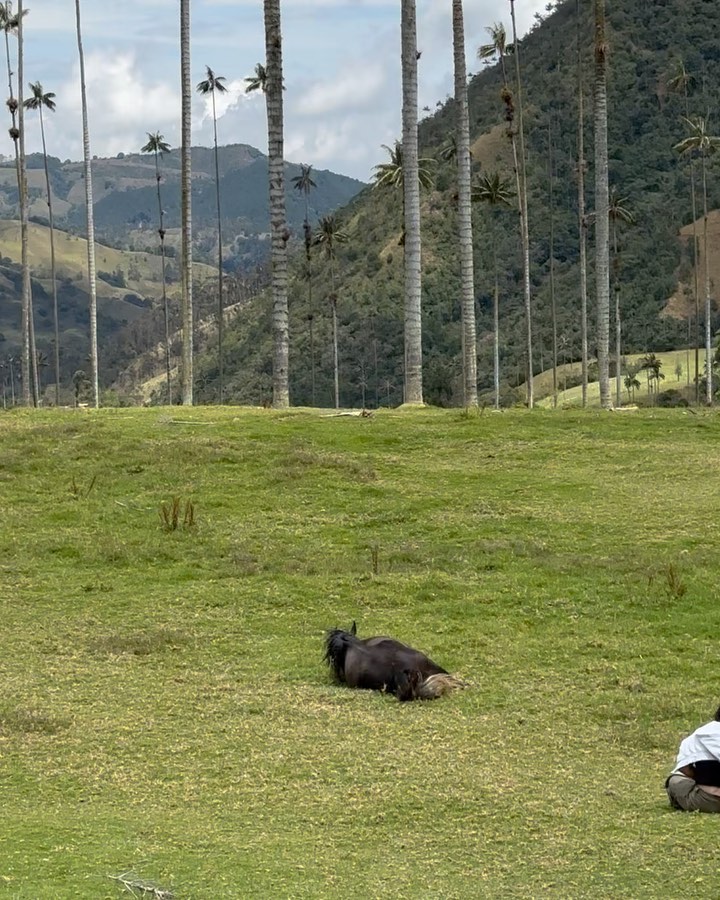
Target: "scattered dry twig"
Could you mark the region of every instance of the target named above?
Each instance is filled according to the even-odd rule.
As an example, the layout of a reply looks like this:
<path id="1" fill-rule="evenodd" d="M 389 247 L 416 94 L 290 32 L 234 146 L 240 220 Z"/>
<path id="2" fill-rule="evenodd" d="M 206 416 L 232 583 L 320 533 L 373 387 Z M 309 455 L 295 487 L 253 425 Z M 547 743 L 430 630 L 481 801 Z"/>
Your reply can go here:
<path id="1" fill-rule="evenodd" d="M 160 888 L 149 882 L 139 878 L 133 872 L 127 872 L 114 876 L 108 876 L 113 880 L 118 881 L 132 896 L 136 897 L 149 896 L 158 900 L 173 900 L 174 895 L 171 891 Z M 136 891 L 140 891 L 139 895 Z"/>

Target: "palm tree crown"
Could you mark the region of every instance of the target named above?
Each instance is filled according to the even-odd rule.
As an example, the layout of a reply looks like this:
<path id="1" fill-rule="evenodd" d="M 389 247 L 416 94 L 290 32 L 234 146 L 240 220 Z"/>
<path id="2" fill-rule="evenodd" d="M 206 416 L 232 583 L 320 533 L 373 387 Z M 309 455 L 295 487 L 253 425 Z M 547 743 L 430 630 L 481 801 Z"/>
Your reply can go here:
<path id="1" fill-rule="evenodd" d="M 224 83 L 226 80 L 225 76 L 218 75 L 208 66 L 206 66 L 206 78 L 197 84 L 196 90 L 203 95 L 217 91 L 219 93 L 225 93 L 228 89 Z"/>
<path id="2" fill-rule="evenodd" d="M 257 63 L 254 70 L 254 75 L 245 78 L 244 80 L 246 84 L 245 93 L 249 93 L 260 89 L 263 93 L 266 91 L 267 83 L 267 73 L 266 68 L 262 63 Z"/>
<path id="3" fill-rule="evenodd" d="M 676 144 L 674 149 L 681 153 L 693 152 L 706 157 L 711 155 L 720 148 L 720 137 L 711 136 L 707 129 L 707 117 L 694 116 L 689 118 L 682 117 L 690 132 L 688 136 Z"/>
<path id="4" fill-rule="evenodd" d="M 479 177 L 473 186 L 472 197 L 473 202 L 482 202 L 492 206 L 511 205 L 515 196 L 510 178 L 504 178 L 497 172 L 492 173 L 486 173 Z"/>
<path id="5" fill-rule="evenodd" d="M 170 145 L 164 140 L 164 136 L 157 132 L 155 133 L 147 133 L 148 141 L 141 149 L 141 153 L 152 153 L 161 155 L 164 153 L 172 151 Z"/>
<path id="6" fill-rule="evenodd" d="M 402 189 L 404 182 L 403 153 L 402 144 L 396 140 L 392 148 L 385 144 L 381 145 L 389 154 L 389 161 L 374 166 L 374 186 L 382 188 L 388 187 Z M 434 180 L 431 168 L 436 162 L 431 158 L 422 158 L 418 160 L 419 166 L 418 177 L 421 187 L 429 189 L 433 186 Z"/>
<path id="7" fill-rule="evenodd" d="M 487 59 L 496 55 L 502 59 L 508 51 L 506 32 L 504 25 L 501 23 L 496 23 L 490 26 L 485 29 L 492 40 L 488 43 L 480 46 L 477 53 L 479 59 Z"/>
<path id="8" fill-rule="evenodd" d="M 45 107 L 51 111 L 55 110 L 56 105 L 54 101 L 55 93 L 51 92 L 44 93 L 41 82 L 30 83 L 30 88 L 33 96 L 24 101 L 23 107 L 34 110 L 38 110 Z"/>

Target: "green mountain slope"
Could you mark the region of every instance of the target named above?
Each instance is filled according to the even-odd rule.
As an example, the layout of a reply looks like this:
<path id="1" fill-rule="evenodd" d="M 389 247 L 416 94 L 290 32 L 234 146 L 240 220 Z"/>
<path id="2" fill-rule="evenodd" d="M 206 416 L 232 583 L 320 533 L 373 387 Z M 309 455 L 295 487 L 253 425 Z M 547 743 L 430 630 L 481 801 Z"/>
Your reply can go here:
<path id="1" fill-rule="evenodd" d="M 155 249 L 157 242 L 157 201 L 155 168 L 153 154 L 120 154 L 114 159 L 93 159 L 93 180 L 96 235 L 100 241 L 128 249 Z M 269 231 L 269 208 L 267 184 L 267 156 L 249 145 L 237 144 L 219 147 L 220 190 L 227 265 L 231 268 L 254 263 L 265 256 L 265 244 L 261 236 Z M 197 147 L 192 152 L 193 198 L 193 225 L 196 257 L 212 261 L 216 252 L 216 207 L 214 155 L 212 149 Z M 85 199 L 82 163 L 50 158 L 49 163 L 56 225 L 83 234 L 85 227 Z M 349 201 L 362 187 L 362 182 L 324 170 L 312 173 L 317 186 L 312 198 L 313 212 L 320 217 Z M 175 149 L 160 159 L 162 201 L 170 243 L 180 224 L 180 153 Z M 43 162 L 41 154 L 32 154 L 28 159 L 31 216 L 47 217 Z M 17 191 L 14 163 L 7 161 L 0 165 L 0 218 L 18 218 Z M 288 219 L 293 230 L 300 231 L 304 215 L 304 203 L 290 180 L 300 172 L 299 165 L 288 163 L 286 168 Z"/>
<path id="2" fill-rule="evenodd" d="M 626 351 L 668 350 L 688 340 L 687 301 L 673 304 L 671 317 L 664 312 L 680 281 L 691 282 L 688 244 L 678 234 L 691 219 L 689 168 L 672 148 L 684 135 L 682 100 L 666 87 L 681 58 L 697 79 L 690 98 L 690 114 L 703 114 L 720 89 L 720 4 L 706 0 L 669 0 L 659 3 L 618 0 L 610 5 L 609 145 L 611 182 L 635 215 L 636 225 L 621 230 L 619 280 Z M 575 1 L 565 0 L 522 43 L 523 90 L 528 156 L 534 345 L 533 370 L 539 372 L 551 365 L 549 262 L 550 219 L 547 134 L 553 133 L 555 192 L 554 210 L 556 295 L 560 363 L 580 358 L 580 338 L 576 176 L 577 117 L 575 57 Z M 403 365 L 401 196 L 366 188 L 343 209 L 340 219 L 351 240 L 338 248 L 337 270 L 342 404 L 400 403 Z M 423 314 L 426 400 L 436 403 L 457 402 L 460 376 L 459 275 L 455 236 L 453 163 L 440 160 L 440 150 L 454 131 L 454 112 L 452 100 L 420 123 L 421 153 L 438 158 L 436 188 L 423 200 Z M 515 214 L 511 209 L 493 217 L 476 206 L 475 229 L 479 372 L 480 389 L 489 391 L 492 381 L 493 234 L 500 268 L 502 381 L 507 399 L 525 378 L 524 337 L 521 298 L 521 264 Z M 315 258 L 312 301 L 302 274 L 304 262 L 298 258 L 291 293 L 291 391 L 294 404 L 331 403 L 332 383 L 329 314 L 330 273 L 326 260 Z M 234 392 L 238 400 L 258 403 L 269 391 L 270 331 L 267 299 L 258 299 L 254 317 L 244 316 L 231 337 L 226 371 L 235 371 Z M 469 88 L 476 171 L 511 172 L 503 122 L 499 68 L 493 65 L 474 77 Z M 593 207 L 592 122 L 592 4 L 583 4 L 582 49 L 585 64 L 588 213 Z M 214 359 L 200 360 L 204 398 L 213 399 Z M 717 163 L 709 171 L 708 188 L 711 208 L 720 205 Z M 589 246 L 590 342 L 594 342 L 592 227 Z"/>
<path id="3" fill-rule="evenodd" d="M 149 329 L 149 323 L 158 312 L 158 300 L 161 296 L 161 261 L 159 256 L 144 252 L 125 251 L 96 244 L 98 324 L 106 382 L 112 380 L 118 369 L 125 365 L 129 352 L 119 352 L 118 341 L 125 345 L 130 334 L 141 335 Z M 89 297 L 87 281 L 87 244 L 85 239 L 65 232 L 56 232 L 56 260 L 62 377 L 68 385 L 74 371 L 87 365 L 89 323 Z M 16 261 L 20 259 L 20 228 L 17 222 L 0 221 L 0 356 L 4 362 L 19 355 L 21 343 L 21 269 Z M 49 260 L 49 228 L 32 222 L 29 227 L 29 259 L 32 272 L 32 289 L 37 349 L 48 359 L 52 359 L 54 342 L 52 282 Z M 171 259 L 166 268 L 168 279 L 167 290 L 173 321 L 177 318 L 180 291 L 179 274 L 176 265 Z M 216 278 L 216 270 L 203 264 L 195 264 L 195 277 L 201 282 Z"/>

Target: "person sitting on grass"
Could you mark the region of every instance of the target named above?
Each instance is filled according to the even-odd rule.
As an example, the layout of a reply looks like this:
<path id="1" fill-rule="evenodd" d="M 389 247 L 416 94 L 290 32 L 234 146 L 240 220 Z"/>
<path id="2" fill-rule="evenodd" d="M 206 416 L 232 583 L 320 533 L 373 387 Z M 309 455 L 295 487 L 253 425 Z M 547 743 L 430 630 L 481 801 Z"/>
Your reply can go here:
<path id="1" fill-rule="evenodd" d="M 667 780 L 665 785 L 672 808 L 686 811 L 720 812 L 720 707 L 713 720 L 701 726 L 681 742 L 675 768 Z"/>

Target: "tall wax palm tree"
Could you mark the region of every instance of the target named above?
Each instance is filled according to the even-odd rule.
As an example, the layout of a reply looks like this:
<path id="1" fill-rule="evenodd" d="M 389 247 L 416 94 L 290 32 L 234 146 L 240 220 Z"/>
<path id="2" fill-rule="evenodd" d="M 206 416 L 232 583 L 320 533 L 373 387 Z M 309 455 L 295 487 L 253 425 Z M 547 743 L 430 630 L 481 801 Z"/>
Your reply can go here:
<path id="1" fill-rule="evenodd" d="M 59 406 L 60 372 L 60 348 L 57 288 L 52 193 L 50 181 L 44 125 L 43 109 L 47 109 L 51 112 L 55 111 L 56 105 L 54 100 L 55 94 L 51 92 L 44 92 L 42 85 L 39 81 L 29 85 L 33 96 L 24 101 L 25 108 L 38 111 L 39 115 L 46 185 L 50 239 L 51 271 L 53 298 L 54 349 L 55 387 L 55 404 Z"/>
<path id="2" fill-rule="evenodd" d="M 615 301 L 615 335 L 616 389 L 616 405 L 621 406 L 622 376 L 621 370 L 622 350 L 622 324 L 620 304 L 620 286 L 619 271 L 620 261 L 617 236 L 618 230 L 618 223 L 633 224 L 635 220 L 633 215 L 626 205 L 627 199 L 618 195 L 617 191 L 614 186 L 610 191 L 608 210 L 612 233 L 613 259 L 613 282 Z"/>
<path id="3" fill-rule="evenodd" d="M 588 374 L 588 329 L 587 306 L 587 222 L 585 196 L 585 176 L 586 172 L 584 134 L 584 92 L 582 34 L 581 0 L 576 0 L 577 83 L 578 105 L 577 162 L 577 175 L 579 258 L 581 331 L 581 353 L 582 405 L 584 409 L 587 404 Z"/>
<path id="4" fill-rule="evenodd" d="M 221 405 L 224 401 L 223 350 L 224 324 L 223 317 L 224 302 L 223 304 L 222 230 L 218 152 L 217 121 L 215 93 L 227 93 L 224 76 L 218 75 L 208 66 L 206 66 L 206 78 L 197 84 L 197 91 L 203 95 L 211 94 L 214 136 L 214 148 L 217 224 L 218 232 L 218 369 L 219 401 Z"/>
<path id="5" fill-rule="evenodd" d="M 280 0 L 264 0 L 264 16 L 266 47 L 266 84 L 265 89 L 268 129 L 268 167 L 270 200 L 273 319 L 273 407 L 286 409 L 289 405 L 289 379 L 288 368 L 289 352 L 287 246 L 290 234 L 287 226 L 284 185 L 284 135 L 283 106 L 282 40 Z"/>
<path id="6" fill-rule="evenodd" d="M 478 405 L 477 386 L 477 365 L 474 269 L 473 248 L 471 164 L 468 96 L 463 7 L 462 0 L 453 0 L 452 10 L 454 60 L 455 104 L 457 112 L 456 131 L 456 141 L 458 176 L 458 231 L 461 277 L 462 354 L 463 358 L 463 391 L 464 407 L 474 407 Z"/>
<path id="7" fill-rule="evenodd" d="M 712 353 L 712 307 L 709 265 L 708 221 L 707 176 L 707 159 L 720 149 L 720 137 L 710 136 L 707 127 L 707 117 L 696 116 L 684 119 L 690 134 L 674 146 L 680 154 L 691 153 L 699 156 L 701 163 L 701 179 L 703 203 L 703 266 L 705 297 L 706 403 L 711 406 L 713 402 Z"/>
<path id="8" fill-rule="evenodd" d="M 515 62 L 517 105 L 518 114 L 517 118 L 518 126 L 520 178 L 520 216 L 523 262 L 523 278 L 526 322 L 526 347 L 528 359 L 527 388 L 527 403 L 529 408 L 533 408 L 534 399 L 533 352 L 529 239 L 527 192 L 526 158 L 524 132 L 521 72 L 520 61 L 520 45 L 517 35 L 514 0 L 510 0 L 510 7 L 513 37 L 513 54 Z"/>
<path id="9" fill-rule="evenodd" d="M 329 215 L 322 218 L 313 241 L 324 248 L 326 257 L 329 261 L 331 278 L 331 291 L 330 300 L 332 319 L 333 347 L 334 399 L 335 408 L 339 410 L 339 363 L 337 313 L 337 299 L 335 266 L 336 254 L 336 245 L 347 242 L 348 236 L 346 232 L 341 229 L 334 215 Z"/>
<path id="10" fill-rule="evenodd" d="M 305 253 L 306 257 L 306 269 L 305 273 L 308 286 L 308 312 L 307 316 L 309 327 L 311 374 L 311 398 L 312 406 L 315 406 L 315 395 L 316 381 L 315 377 L 314 324 L 314 313 L 312 289 L 311 249 L 313 241 L 313 237 L 309 219 L 309 195 L 311 190 L 317 186 L 312 177 L 312 165 L 300 164 L 300 174 L 292 178 L 293 187 L 303 195 L 304 199 L 305 213 L 303 225 Z"/>
<path id="11" fill-rule="evenodd" d="M 700 404 L 699 352 L 700 342 L 700 298 L 698 252 L 697 215 L 697 202 L 695 172 L 695 160 L 691 154 L 690 159 L 690 176 L 692 216 L 693 258 L 694 282 L 695 330 L 695 396 L 696 404 Z M 686 70 L 684 62 L 680 59 L 677 71 L 667 84 L 672 91 L 682 94 L 684 100 L 685 118 L 690 119 L 689 100 L 689 92 L 695 81 L 694 76 Z"/>
<path id="12" fill-rule="evenodd" d="M 159 164 L 159 160 L 163 153 L 170 152 L 170 145 L 164 140 L 164 136 L 158 132 L 154 133 L 147 133 L 148 141 L 141 149 L 141 153 L 153 153 L 155 164 L 157 201 L 158 205 L 158 232 L 160 239 L 162 274 L 161 278 L 164 327 L 167 404 L 172 405 L 172 391 L 171 376 L 169 314 L 165 267 L 166 263 L 165 244 L 164 213 L 161 197 L 161 176 Z"/>
<path id="13" fill-rule="evenodd" d="M 191 75 L 190 20 L 190 0 L 180 0 L 181 76 L 181 223 L 182 311 L 183 332 L 181 397 L 183 405 L 193 405 L 194 323 L 193 319 L 192 212 L 192 197 L 191 127 L 192 121 L 191 99 L 192 95 Z"/>
<path id="14" fill-rule="evenodd" d="M 595 70 L 594 82 L 595 94 L 594 102 L 595 166 L 595 263 L 597 322 L 597 349 L 600 396 L 600 404 L 603 409 L 610 409 L 612 405 L 609 375 L 609 320 L 610 316 L 609 279 L 609 209 L 608 154 L 607 81 L 607 67 L 608 49 L 606 34 L 605 0 L 595 0 L 595 29 L 594 48 Z"/>
<path id="15" fill-rule="evenodd" d="M 505 117 L 507 124 L 507 134 L 511 144 L 516 190 L 515 195 L 518 209 L 521 243 L 523 250 L 523 284 L 529 286 L 529 250 L 526 256 L 524 239 L 525 233 L 525 206 L 523 202 L 523 170 L 520 159 L 518 135 L 515 125 L 515 103 L 509 84 L 505 59 L 509 50 L 505 28 L 502 23 L 496 23 L 486 29 L 490 37 L 490 42 L 479 47 L 477 57 L 483 61 L 497 56 L 500 63 L 503 84 L 501 94 L 505 109 Z M 527 381 L 528 393 L 528 405 L 530 405 L 530 392 L 532 392 L 532 366 L 530 357 L 528 366 L 529 372 Z M 527 308 L 529 292 L 525 292 L 527 327 L 532 327 Z"/>
<path id="16" fill-rule="evenodd" d="M 491 217 L 495 217 L 495 210 L 504 207 L 508 207 L 512 204 L 514 197 L 510 181 L 496 172 L 482 175 L 474 186 L 472 194 L 473 202 L 479 202 L 487 204 L 491 212 Z M 499 410 L 500 402 L 499 336 L 499 291 L 498 268 L 495 222 L 490 225 L 494 276 L 493 328 L 494 344 L 493 358 L 494 362 L 494 407 Z"/>
<path id="17" fill-rule="evenodd" d="M 11 127 L 9 131 L 14 145 L 20 216 L 22 271 L 21 305 L 22 311 L 22 344 L 21 363 L 23 403 L 37 405 L 38 395 L 31 285 L 28 255 L 28 201 L 24 146 L 24 127 L 22 101 L 23 47 L 22 23 L 26 12 L 20 0 L 17 13 L 13 14 L 11 4 L 9 0 L 0 6 L 0 26 L 4 30 L 8 80 L 8 97 L 6 104 L 11 116 Z M 18 97 L 14 96 L 13 77 L 9 40 L 10 33 L 17 37 Z"/>
<path id="18" fill-rule="evenodd" d="M 404 283 L 405 301 L 404 324 L 405 349 L 404 384 L 404 402 L 410 404 L 423 404 L 422 359 L 422 319 L 421 302 L 422 284 L 421 261 L 420 200 L 418 138 L 418 98 L 416 0 L 401 0 L 401 46 L 403 186 L 405 235 L 404 256 Z"/>
<path id="19" fill-rule="evenodd" d="M 92 402 L 95 407 L 99 407 L 98 345 L 97 340 L 97 307 L 94 220 L 92 174 L 85 73 L 81 25 L 80 0 L 76 0 L 76 28 L 79 58 L 83 135 L 84 169 L 87 233 L 88 273 L 90 297 L 90 349 Z"/>

